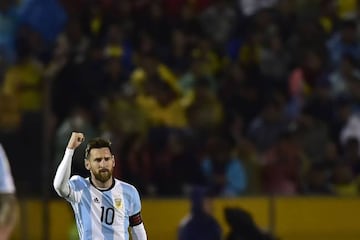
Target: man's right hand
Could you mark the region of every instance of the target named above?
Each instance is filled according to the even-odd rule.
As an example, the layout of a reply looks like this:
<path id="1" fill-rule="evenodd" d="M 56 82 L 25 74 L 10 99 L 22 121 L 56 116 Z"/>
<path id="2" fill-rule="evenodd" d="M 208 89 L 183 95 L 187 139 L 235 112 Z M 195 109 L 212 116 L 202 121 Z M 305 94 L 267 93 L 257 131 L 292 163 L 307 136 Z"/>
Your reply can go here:
<path id="1" fill-rule="evenodd" d="M 67 148 L 72 149 L 76 149 L 85 139 L 85 138 L 83 133 L 73 132 L 72 133 L 72 134 L 68 143 Z"/>

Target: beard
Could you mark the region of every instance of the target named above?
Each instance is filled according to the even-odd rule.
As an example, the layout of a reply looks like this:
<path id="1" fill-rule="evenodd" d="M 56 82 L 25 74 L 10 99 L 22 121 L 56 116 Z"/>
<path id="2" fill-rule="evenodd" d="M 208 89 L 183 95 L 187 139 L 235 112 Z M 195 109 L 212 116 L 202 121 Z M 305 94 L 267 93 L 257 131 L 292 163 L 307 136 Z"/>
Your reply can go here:
<path id="1" fill-rule="evenodd" d="M 107 169 L 105 170 L 101 170 L 95 173 L 95 171 L 93 174 L 95 178 L 99 181 L 104 183 L 108 181 L 112 176 L 112 170 L 107 170 Z"/>

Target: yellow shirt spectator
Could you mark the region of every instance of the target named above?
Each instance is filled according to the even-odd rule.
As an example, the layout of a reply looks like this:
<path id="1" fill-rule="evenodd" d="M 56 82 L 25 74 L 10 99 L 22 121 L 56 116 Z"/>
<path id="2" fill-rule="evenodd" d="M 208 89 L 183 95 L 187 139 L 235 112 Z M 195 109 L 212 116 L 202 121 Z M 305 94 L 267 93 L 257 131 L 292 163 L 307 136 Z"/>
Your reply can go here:
<path id="1" fill-rule="evenodd" d="M 3 90 L 5 94 L 18 98 L 20 110 L 23 112 L 33 112 L 40 111 L 42 107 L 43 87 L 43 82 L 42 69 L 40 65 L 34 61 L 30 60 L 26 60 L 9 68 L 5 75 Z"/>
<path id="2" fill-rule="evenodd" d="M 160 63 L 153 66 L 154 70 L 156 70 L 156 74 L 158 74 L 162 80 L 168 84 L 172 89 L 178 93 L 180 93 L 180 88 L 177 81 L 177 77 L 175 75 L 166 65 Z M 140 68 L 135 69 L 131 75 L 130 78 L 132 86 L 135 88 L 138 93 L 141 93 L 143 90 L 144 83 L 147 79 L 147 73 L 144 68 L 138 67 Z"/>
<path id="3" fill-rule="evenodd" d="M 159 78 L 154 78 L 148 79 L 144 87 L 144 93 L 137 95 L 136 102 L 140 107 L 146 114 L 152 126 L 163 126 L 177 128 L 181 128 L 187 126 L 186 114 L 185 113 L 186 106 L 183 105 L 181 97 L 166 83 L 164 82 Z"/>
<path id="4" fill-rule="evenodd" d="M 187 123 L 185 112 L 185 108 L 180 100 L 176 100 L 172 101 L 168 104 L 166 106 L 162 106 L 154 97 L 150 96 L 146 96 L 141 94 L 137 98 L 137 102 L 142 109 L 143 109 L 153 126 L 164 126 L 178 128 L 186 127 Z"/>
<path id="5" fill-rule="evenodd" d="M 5 131 L 9 131 L 18 129 L 20 127 L 21 121 L 21 114 L 19 108 L 17 99 L 15 97 L 1 93 L 0 94 L 0 129 Z"/>

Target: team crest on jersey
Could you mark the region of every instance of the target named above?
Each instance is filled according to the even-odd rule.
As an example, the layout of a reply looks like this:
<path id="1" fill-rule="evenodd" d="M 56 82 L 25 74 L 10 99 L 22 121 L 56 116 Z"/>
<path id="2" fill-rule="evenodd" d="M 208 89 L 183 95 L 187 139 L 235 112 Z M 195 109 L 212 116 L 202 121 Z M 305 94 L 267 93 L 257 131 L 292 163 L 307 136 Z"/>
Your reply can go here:
<path id="1" fill-rule="evenodd" d="M 116 198 L 114 199 L 115 205 L 115 206 L 117 209 L 121 208 L 122 204 L 122 202 L 121 198 Z"/>

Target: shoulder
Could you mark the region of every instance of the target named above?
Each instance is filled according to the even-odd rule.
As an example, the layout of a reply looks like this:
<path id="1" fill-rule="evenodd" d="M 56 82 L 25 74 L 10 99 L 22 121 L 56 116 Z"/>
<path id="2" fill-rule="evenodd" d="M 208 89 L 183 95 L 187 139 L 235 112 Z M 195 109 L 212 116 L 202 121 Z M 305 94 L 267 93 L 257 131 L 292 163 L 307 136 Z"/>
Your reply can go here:
<path id="1" fill-rule="evenodd" d="M 84 178 L 78 175 L 73 175 L 70 179 L 69 181 L 71 186 L 76 190 L 78 190 L 82 189 L 86 187 L 89 187 L 90 183 L 88 179 L 89 178 Z"/>
<path id="2" fill-rule="evenodd" d="M 115 179 L 115 184 L 116 188 L 120 188 L 123 194 L 128 196 L 135 197 L 139 196 L 139 194 L 137 188 L 133 185 L 129 183 L 122 181 L 118 179 Z"/>
<path id="3" fill-rule="evenodd" d="M 70 181 L 74 181 L 72 182 L 77 181 L 85 181 L 85 178 L 82 177 L 78 175 L 73 175 L 72 177 L 71 175 Z"/>
<path id="4" fill-rule="evenodd" d="M 137 191 L 136 187 L 135 186 L 131 184 L 118 179 L 115 179 L 115 185 L 119 187 L 121 187 L 121 188 L 124 192 L 128 192 Z"/>

